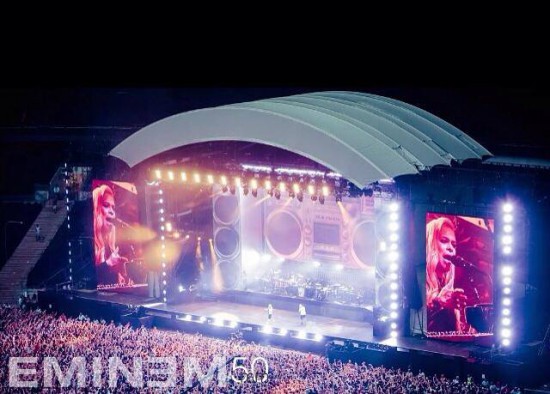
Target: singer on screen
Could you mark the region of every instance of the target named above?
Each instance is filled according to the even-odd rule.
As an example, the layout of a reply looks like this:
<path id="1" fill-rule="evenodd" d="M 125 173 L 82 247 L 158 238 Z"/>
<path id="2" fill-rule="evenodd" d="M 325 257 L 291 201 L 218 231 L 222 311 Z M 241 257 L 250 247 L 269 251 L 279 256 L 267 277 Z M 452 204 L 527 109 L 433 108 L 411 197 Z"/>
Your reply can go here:
<path id="1" fill-rule="evenodd" d="M 116 244 L 116 231 L 115 222 L 116 218 L 114 192 L 108 185 L 103 184 L 97 187 L 93 191 L 94 225 L 94 242 L 95 262 L 97 270 L 98 287 L 109 285 L 133 285 L 133 282 L 128 275 L 126 267 L 128 260 L 126 257 L 120 255 L 118 246 Z"/>
<path id="2" fill-rule="evenodd" d="M 467 298 L 462 288 L 455 288 L 455 266 L 452 262 L 456 255 L 457 242 L 455 233 L 456 229 L 455 225 L 448 217 L 440 217 L 430 221 L 426 227 L 426 297 L 428 320 L 428 332 L 440 331 L 438 332 L 451 331 L 466 332 L 472 330 L 465 321 L 464 312 Z"/>

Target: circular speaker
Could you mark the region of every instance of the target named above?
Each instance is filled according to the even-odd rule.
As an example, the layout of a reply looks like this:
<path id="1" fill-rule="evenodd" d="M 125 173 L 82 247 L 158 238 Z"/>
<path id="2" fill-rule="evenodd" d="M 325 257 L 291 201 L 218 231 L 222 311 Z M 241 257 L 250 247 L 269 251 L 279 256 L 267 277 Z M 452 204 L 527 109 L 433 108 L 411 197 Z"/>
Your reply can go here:
<path id="1" fill-rule="evenodd" d="M 214 236 L 214 246 L 217 253 L 222 257 L 232 259 L 238 254 L 239 250 L 239 235 L 235 229 L 226 227 L 220 227 L 216 232 Z"/>
<path id="2" fill-rule="evenodd" d="M 293 213 L 282 210 L 272 211 L 267 219 L 266 226 L 266 240 L 269 247 L 273 253 L 286 258 L 295 258 L 301 251 L 303 245 L 302 240 L 303 235 L 300 221 Z"/>
<path id="3" fill-rule="evenodd" d="M 226 225 L 231 225 L 235 223 L 238 219 L 239 215 L 239 202 L 237 196 L 233 195 L 222 195 L 215 198 L 213 209 L 213 213 L 215 220 L 219 223 Z"/>
<path id="4" fill-rule="evenodd" d="M 238 284 L 239 276 L 239 266 L 236 262 L 228 260 L 222 260 L 218 262 L 218 268 L 221 274 L 223 282 L 223 288 L 227 290 L 236 288 Z"/>
<path id="5" fill-rule="evenodd" d="M 377 240 L 375 228 L 375 224 L 370 221 L 362 221 L 354 227 L 352 234 L 352 245 L 351 249 L 354 260 L 361 265 L 370 267 L 374 267 L 377 248 Z"/>

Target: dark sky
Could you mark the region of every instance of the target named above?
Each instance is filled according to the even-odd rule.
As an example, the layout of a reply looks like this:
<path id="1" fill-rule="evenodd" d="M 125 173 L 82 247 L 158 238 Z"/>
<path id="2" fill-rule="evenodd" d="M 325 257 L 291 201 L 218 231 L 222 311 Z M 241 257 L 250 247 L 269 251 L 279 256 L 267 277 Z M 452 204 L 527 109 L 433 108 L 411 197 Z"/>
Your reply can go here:
<path id="1" fill-rule="evenodd" d="M 550 132 L 550 92 L 533 88 L 479 87 L 460 88 L 349 86 L 323 86 L 303 88 L 269 87 L 265 88 L 155 88 L 15 89 L 0 89 L 0 133 L 2 156 L 2 195 L 31 193 L 33 182 L 47 183 L 57 165 L 67 159 L 84 162 L 90 158 L 104 155 L 122 139 L 152 122 L 180 112 L 233 103 L 324 90 L 351 90 L 377 94 L 401 100 L 426 110 L 454 125 L 475 139 L 496 155 L 506 155 L 550 159 L 550 143 L 546 137 Z"/>

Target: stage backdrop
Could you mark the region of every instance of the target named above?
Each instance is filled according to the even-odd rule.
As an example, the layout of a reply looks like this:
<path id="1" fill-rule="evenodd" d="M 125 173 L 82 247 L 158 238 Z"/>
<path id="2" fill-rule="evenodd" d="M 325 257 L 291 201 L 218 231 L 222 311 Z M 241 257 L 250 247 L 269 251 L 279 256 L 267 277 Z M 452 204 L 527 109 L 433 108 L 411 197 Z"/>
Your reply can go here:
<path id="1" fill-rule="evenodd" d="M 492 334 L 494 322 L 493 303 L 493 247 L 494 223 L 493 219 L 444 214 L 428 212 L 426 216 L 426 280 L 427 334 L 431 337 L 452 340 L 465 340 Z"/>
<path id="2" fill-rule="evenodd" d="M 141 255 L 142 251 L 140 242 L 137 191 L 135 185 L 131 183 L 102 180 L 93 180 L 92 185 L 93 193 L 93 222 L 94 258 L 96 269 L 98 288 L 125 287 L 144 284 L 146 278 Z"/>

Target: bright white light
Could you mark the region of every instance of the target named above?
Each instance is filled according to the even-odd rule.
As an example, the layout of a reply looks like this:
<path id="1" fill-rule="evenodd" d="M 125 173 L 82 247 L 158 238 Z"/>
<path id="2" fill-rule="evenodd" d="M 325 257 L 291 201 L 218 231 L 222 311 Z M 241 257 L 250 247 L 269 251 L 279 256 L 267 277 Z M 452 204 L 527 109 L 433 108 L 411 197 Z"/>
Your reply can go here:
<path id="1" fill-rule="evenodd" d="M 396 263 L 391 263 L 389 267 L 391 271 L 397 271 L 399 269 L 399 265 Z"/>
<path id="2" fill-rule="evenodd" d="M 238 324 L 236 321 L 230 321 L 228 325 L 228 326 L 232 328 L 236 328 Z"/>
<path id="3" fill-rule="evenodd" d="M 398 244 L 396 243 L 392 243 L 390 246 L 390 250 L 394 251 L 398 249 Z"/>
<path id="4" fill-rule="evenodd" d="M 295 183 L 293 185 L 293 190 L 296 194 L 297 193 L 300 191 L 300 187 L 299 184 Z"/>
<path id="5" fill-rule="evenodd" d="M 389 260 L 393 262 L 397 261 L 397 260 L 399 256 L 399 254 L 397 252 L 393 251 L 388 254 L 388 256 Z"/>
<path id="6" fill-rule="evenodd" d="M 395 242 L 397 242 L 399 238 L 398 234 L 394 233 L 392 233 L 389 238 L 390 238 L 390 241 Z"/>
<path id="7" fill-rule="evenodd" d="M 389 274 L 388 277 L 390 280 L 394 280 L 394 281 L 398 280 L 398 274 L 395 272 L 393 272 Z"/>
<path id="8" fill-rule="evenodd" d="M 313 266 L 316 267 L 320 267 L 321 263 L 318 261 L 313 261 Z"/>
<path id="9" fill-rule="evenodd" d="M 511 245 L 513 241 L 513 239 L 512 235 L 504 235 L 502 238 L 502 244 L 505 245 Z"/>
<path id="10" fill-rule="evenodd" d="M 329 193 L 329 188 L 327 186 L 323 186 L 322 188 L 322 192 L 323 196 L 328 197 Z"/>
<path id="11" fill-rule="evenodd" d="M 503 214 L 503 219 L 504 223 L 511 223 L 513 220 L 513 215 L 509 214 L 505 214 L 504 216 Z"/>
<path id="12" fill-rule="evenodd" d="M 501 331 L 501 336 L 504 338 L 510 338 L 511 336 L 511 330 L 507 328 L 503 328 Z"/>
<path id="13" fill-rule="evenodd" d="M 305 339 L 306 337 L 306 332 L 302 331 L 299 331 L 296 337 L 300 339 Z"/>
<path id="14" fill-rule="evenodd" d="M 161 179 L 161 171 L 157 169 L 156 171 L 155 169 L 155 175 L 157 179 Z"/>
<path id="15" fill-rule="evenodd" d="M 266 334 L 271 334 L 272 332 L 272 327 L 270 326 L 264 326 L 261 328 L 261 332 L 265 333 Z"/>
<path id="16" fill-rule="evenodd" d="M 511 254 L 512 250 L 512 247 L 510 246 L 504 246 L 502 250 L 503 252 L 503 254 L 507 255 Z"/>
<path id="17" fill-rule="evenodd" d="M 392 311 L 390 314 L 390 316 L 392 319 L 396 319 L 398 317 L 398 313 L 396 311 Z"/>
<path id="18" fill-rule="evenodd" d="M 396 302 L 392 302 L 390 305 L 390 309 L 396 310 L 398 308 L 398 304 Z"/>
<path id="19" fill-rule="evenodd" d="M 398 299 L 398 295 L 396 293 L 392 293 L 390 296 L 390 299 L 394 301 Z"/>
<path id="20" fill-rule="evenodd" d="M 251 179 L 250 183 L 250 187 L 253 189 L 257 189 L 258 185 L 257 180 L 255 179 Z"/>
<path id="21" fill-rule="evenodd" d="M 167 298 L 165 296 L 163 299 L 164 304 L 165 303 L 167 302 Z"/>
<path id="22" fill-rule="evenodd" d="M 201 178 L 199 174 L 198 173 L 194 173 L 193 176 L 194 180 L 196 183 L 200 183 L 201 182 Z"/>
<path id="23" fill-rule="evenodd" d="M 507 295 L 511 294 L 511 288 L 507 287 L 506 287 L 504 288 L 503 289 L 503 294 Z"/>
<path id="24" fill-rule="evenodd" d="M 164 295 L 166 295 L 166 289 L 164 289 L 163 292 Z"/>
<path id="25" fill-rule="evenodd" d="M 184 320 L 189 321 L 193 320 L 192 319 L 192 316 L 190 315 L 185 315 L 184 318 Z"/>
<path id="26" fill-rule="evenodd" d="M 288 331 L 287 329 L 283 328 L 282 327 L 279 331 L 279 335 L 283 336 L 287 335 Z"/>
<path id="27" fill-rule="evenodd" d="M 395 212 L 394 212 L 390 214 L 389 219 L 392 221 L 397 221 L 398 219 L 398 214 Z"/>
<path id="28" fill-rule="evenodd" d="M 395 202 L 391 204 L 390 205 L 389 207 L 390 211 L 394 212 L 398 211 L 399 207 L 399 204 L 396 202 Z"/>
<path id="29" fill-rule="evenodd" d="M 507 213 L 511 213 L 513 210 L 513 205 L 510 203 L 504 203 L 502 207 L 503 212 Z"/>
<path id="30" fill-rule="evenodd" d="M 390 222 L 388 226 L 388 229 L 391 231 L 397 231 L 399 227 L 399 224 L 396 222 Z"/>
<path id="31" fill-rule="evenodd" d="M 184 288 L 181 284 L 180 286 L 179 284 L 178 289 L 180 293 L 184 291 Z M 166 285 L 166 281 L 164 281 L 165 286 Z"/>
<path id="32" fill-rule="evenodd" d="M 188 181 L 187 180 L 187 176 L 185 172 L 181 172 L 181 180 L 184 182 Z"/>
<path id="33" fill-rule="evenodd" d="M 502 315 L 505 316 L 510 316 L 511 314 L 511 310 L 508 308 L 504 308 L 502 311 Z"/>
<path id="34" fill-rule="evenodd" d="M 342 264 L 338 264 L 334 267 L 338 270 L 343 270 L 344 266 Z"/>
<path id="35" fill-rule="evenodd" d="M 398 284 L 394 282 L 393 282 L 390 284 L 390 288 L 393 290 L 397 290 L 398 288 Z"/>
<path id="36" fill-rule="evenodd" d="M 270 190 L 272 189 L 272 184 L 270 180 L 266 180 L 264 184 L 265 185 L 265 189 L 269 191 Z"/>
<path id="37" fill-rule="evenodd" d="M 503 339 L 502 341 L 502 345 L 505 346 L 510 346 L 511 343 L 509 339 L 505 338 L 507 339 Z"/>
<path id="38" fill-rule="evenodd" d="M 507 317 L 503 318 L 501 322 L 502 322 L 502 325 L 507 326 L 509 326 L 511 323 L 511 319 Z"/>
<path id="39" fill-rule="evenodd" d="M 214 179 L 212 175 L 210 174 L 208 174 L 207 177 L 207 181 L 209 184 L 213 184 L 214 183 Z"/>
<path id="40" fill-rule="evenodd" d="M 512 281 L 512 278 L 510 277 L 505 277 L 504 279 L 503 277 L 502 283 L 507 286 L 511 285 Z"/>
<path id="41" fill-rule="evenodd" d="M 174 179 L 174 173 L 172 171 L 168 171 L 168 177 L 170 181 L 173 181 Z"/>
<path id="42" fill-rule="evenodd" d="M 202 324 L 203 323 L 207 320 L 206 317 L 202 316 L 199 318 L 199 320 Z"/>
<path id="43" fill-rule="evenodd" d="M 379 250 L 382 251 L 386 251 L 387 246 L 385 241 L 381 241 L 379 246 Z"/>
<path id="44" fill-rule="evenodd" d="M 502 303 L 502 304 L 506 306 L 510 306 L 511 304 L 511 299 L 509 298 L 503 298 Z"/>
<path id="45" fill-rule="evenodd" d="M 162 207 L 159 211 L 160 214 L 164 214 L 164 210 Z"/>
<path id="46" fill-rule="evenodd" d="M 166 276 L 166 272 L 162 272 L 162 275 L 165 276 Z"/>
<path id="47" fill-rule="evenodd" d="M 271 261 L 272 256 L 269 254 L 262 254 L 260 259 L 262 263 L 269 263 L 267 262 Z"/>
<path id="48" fill-rule="evenodd" d="M 512 225 L 510 224 L 505 224 L 503 227 L 503 231 L 506 233 L 511 233 L 513 229 Z"/>
<path id="49" fill-rule="evenodd" d="M 164 201 L 161 197 L 159 200 L 160 205 L 161 203 L 162 205 Z"/>
<path id="50" fill-rule="evenodd" d="M 159 191 L 159 195 L 163 195 L 163 191 L 161 188 Z"/>
<path id="51" fill-rule="evenodd" d="M 395 331 L 392 331 L 390 335 L 392 338 L 396 338 L 398 335 L 399 334 Z"/>
<path id="52" fill-rule="evenodd" d="M 316 334 L 314 338 L 315 341 L 320 342 L 323 338 L 324 337 L 320 334 Z"/>
<path id="53" fill-rule="evenodd" d="M 390 328 L 394 330 L 398 329 L 397 328 L 397 324 L 396 322 L 392 322 L 390 325 Z"/>
<path id="54" fill-rule="evenodd" d="M 503 266 L 501 270 L 502 274 L 503 275 L 508 276 L 512 275 L 513 271 L 513 267 L 509 266 Z"/>

